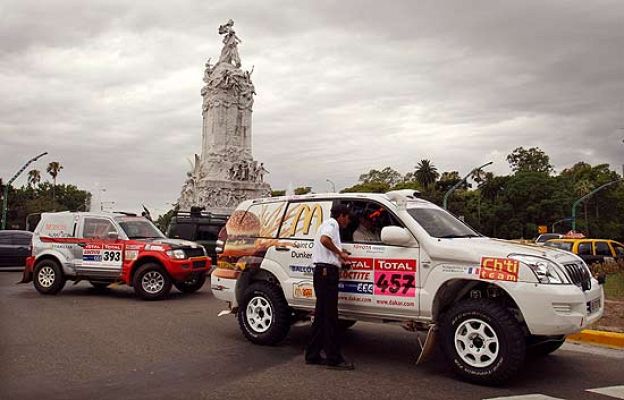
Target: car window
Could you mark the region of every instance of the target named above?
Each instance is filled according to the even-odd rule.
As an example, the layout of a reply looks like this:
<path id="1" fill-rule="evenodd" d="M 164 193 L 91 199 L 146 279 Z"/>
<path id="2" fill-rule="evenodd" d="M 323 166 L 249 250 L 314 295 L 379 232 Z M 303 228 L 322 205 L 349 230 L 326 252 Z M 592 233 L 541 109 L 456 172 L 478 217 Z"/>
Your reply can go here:
<path id="1" fill-rule="evenodd" d="M 437 238 L 451 238 L 474 237 L 481 236 L 477 232 L 445 210 L 439 208 L 427 207 L 419 207 L 417 208 L 410 208 L 407 210 L 410 216 L 431 236 Z"/>
<path id="2" fill-rule="evenodd" d="M 592 255 L 591 248 L 591 242 L 580 242 L 578 245 L 578 250 L 577 254 L 580 255 Z"/>
<path id="3" fill-rule="evenodd" d="M 85 218 L 83 225 L 83 238 L 106 239 L 108 235 L 108 232 L 114 231 L 117 232 L 117 231 L 112 222 L 106 219 L 96 218 Z"/>
<path id="4" fill-rule="evenodd" d="M 20 246 L 30 246 L 32 239 L 32 237 L 28 235 L 18 234 L 12 237 L 12 244 Z"/>
<path id="5" fill-rule="evenodd" d="M 167 236 L 173 238 L 178 238 L 188 240 L 195 240 L 195 236 L 196 224 L 192 223 L 179 223 L 171 224 L 167 233 Z"/>
<path id="6" fill-rule="evenodd" d="M 60 214 L 44 214 L 44 216 L 37 226 L 36 230 L 42 237 L 61 238 L 73 237 L 74 233 L 76 217 L 75 214 L 65 213 Z"/>
<path id="7" fill-rule="evenodd" d="M 306 239 L 314 239 L 316 233 L 322 222 L 330 217 L 330 213 L 332 201 L 309 201 L 307 202 L 295 202 L 289 203 L 288 207 L 284 216 L 282 225 L 279 231 L 279 238 Z"/>
<path id="8" fill-rule="evenodd" d="M 199 224 L 197 228 L 197 234 L 195 240 L 206 241 L 213 241 L 217 240 L 220 231 L 223 225 L 203 225 Z"/>
<path id="9" fill-rule="evenodd" d="M 10 245 L 11 243 L 11 236 L 10 236 L 7 234 L 2 234 L 2 232 L 0 232 L 0 245 Z"/>
<path id="10" fill-rule="evenodd" d="M 624 256 L 624 247 L 620 245 L 614 243 L 612 244 L 615 250 L 617 256 Z"/>
<path id="11" fill-rule="evenodd" d="M 607 243 L 608 242 L 595 242 L 595 255 L 600 256 L 612 256 L 610 249 Z"/>
<path id="12" fill-rule="evenodd" d="M 389 212 L 387 208 L 373 201 L 350 200 L 339 201 L 350 209 L 352 214 L 351 223 L 345 228 L 341 230 L 341 238 L 344 243 L 381 243 L 381 230 L 387 226 L 403 226 L 393 214 Z"/>
<path id="13" fill-rule="evenodd" d="M 548 247 L 556 248 L 568 251 L 572 251 L 572 243 L 570 242 L 564 242 L 547 241 L 544 245 Z"/>

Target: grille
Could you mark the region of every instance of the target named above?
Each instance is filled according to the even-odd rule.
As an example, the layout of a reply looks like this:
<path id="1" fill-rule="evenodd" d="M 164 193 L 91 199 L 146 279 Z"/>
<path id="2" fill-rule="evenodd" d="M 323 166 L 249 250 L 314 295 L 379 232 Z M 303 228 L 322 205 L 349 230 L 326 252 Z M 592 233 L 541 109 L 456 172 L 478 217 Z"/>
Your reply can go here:
<path id="1" fill-rule="evenodd" d="M 193 269 L 201 268 L 205 268 L 206 266 L 206 262 L 204 261 L 193 261 L 192 266 Z"/>
<path id="2" fill-rule="evenodd" d="M 591 276 L 588 270 L 581 264 L 572 263 L 570 264 L 564 264 L 563 266 L 565 271 L 571 282 L 580 287 L 585 291 L 591 289 Z"/>
<path id="3" fill-rule="evenodd" d="M 205 255 L 203 250 L 204 249 L 200 247 L 196 248 L 192 248 L 188 247 L 183 249 L 185 250 L 184 251 L 188 258 L 196 257 L 204 257 Z"/>

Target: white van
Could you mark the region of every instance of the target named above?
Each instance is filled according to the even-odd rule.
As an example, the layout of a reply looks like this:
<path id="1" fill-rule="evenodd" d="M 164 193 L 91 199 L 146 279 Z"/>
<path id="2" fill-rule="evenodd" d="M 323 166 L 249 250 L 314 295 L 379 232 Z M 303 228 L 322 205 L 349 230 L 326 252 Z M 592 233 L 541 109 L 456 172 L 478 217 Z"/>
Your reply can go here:
<path id="1" fill-rule="evenodd" d="M 211 286 L 215 297 L 228 302 L 231 312 L 236 313 L 243 335 L 256 344 L 275 344 L 284 338 L 293 322 L 311 317 L 315 302 L 312 275 L 311 251 L 317 228 L 329 216 L 332 205 L 338 202 L 347 205 L 357 217 L 350 226 L 341 232 L 343 247 L 351 253 L 350 268 L 342 270 L 339 286 L 339 314 L 345 329 L 358 321 L 397 323 L 416 330 L 436 332 L 443 350 L 454 370 L 465 379 L 484 384 L 501 383 L 519 373 L 527 351 L 546 354 L 559 348 L 568 334 L 578 331 L 599 319 L 603 313 L 604 299 L 602 288 L 592 276 L 583 260 L 571 253 L 550 248 L 530 246 L 484 237 L 443 209 L 418 197 L 413 191 L 398 191 L 385 194 L 322 194 L 260 199 L 242 203 L 227 222 L 217 269 L 213 272 Z"/>

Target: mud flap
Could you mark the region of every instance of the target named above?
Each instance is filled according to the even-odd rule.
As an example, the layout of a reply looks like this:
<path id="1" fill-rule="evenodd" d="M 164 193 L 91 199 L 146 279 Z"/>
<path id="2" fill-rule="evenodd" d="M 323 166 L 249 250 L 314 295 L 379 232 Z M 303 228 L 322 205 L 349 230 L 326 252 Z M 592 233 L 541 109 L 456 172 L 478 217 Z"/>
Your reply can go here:
<path id="1" fill-rule="evenodd" d="M 227 315 L 236 315 L 238 310 L 238 307 L 233 307 L 235 308 L 231 308 L 224 310 L 220 311 L 217 316 L 219 317 Z"/>
<path id="2" fill-rule="evenodd" d="M 437 325 L 434 324 L 430 326 L 426 337 L 424 343 L 422 341 L 420 337 L 418 337 L 418 342 L 421 348 L 421 353 L 416 361 L 416 365 L 419 365 L 427 361 L 432 355 L 437 344 L 438 332 Z"/>
<path id="3" fill-rule="evenodd" d="M 33 272 L 27 267 L 25 267 L 23 273 L 22 279 L 19 283 L 18 281 L 17 284 L 23 283 L 27 283 L 32 282 L 33 278 Z"/>

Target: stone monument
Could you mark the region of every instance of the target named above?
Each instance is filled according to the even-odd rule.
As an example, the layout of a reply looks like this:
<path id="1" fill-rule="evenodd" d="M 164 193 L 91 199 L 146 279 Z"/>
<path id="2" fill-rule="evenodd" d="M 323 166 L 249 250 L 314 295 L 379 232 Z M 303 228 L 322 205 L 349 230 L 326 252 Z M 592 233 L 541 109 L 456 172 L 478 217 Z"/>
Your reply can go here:
<path id="1" fill-rule="evenodd" d="M 255 91 L 251 78 L 253 70 L 243 72 L 237 46 L 241 41 L 237 36 L 233 28 L 234 22 L 230 19 L 226 24 L 219 27 L 219 34 L 224 35 L 223 46 L 218 62 L 213 66 L 210 59 L 206 62 L 203 80 L 205 84 L 201 91 L 203 99 L 202 114 L 203 118 L 202 133 L 202 150 L 201 157 L 196 154 L 191 169 L 188 173 L 178 203 L 181 210 L 189 210 L 193 206 L 203 207 L 209 212 L 230 213 L 241 201 L 270 195 L 270 186 L 263 180 L 268 172 L 263 165 L 252 158 L 252 113 Z"/>

